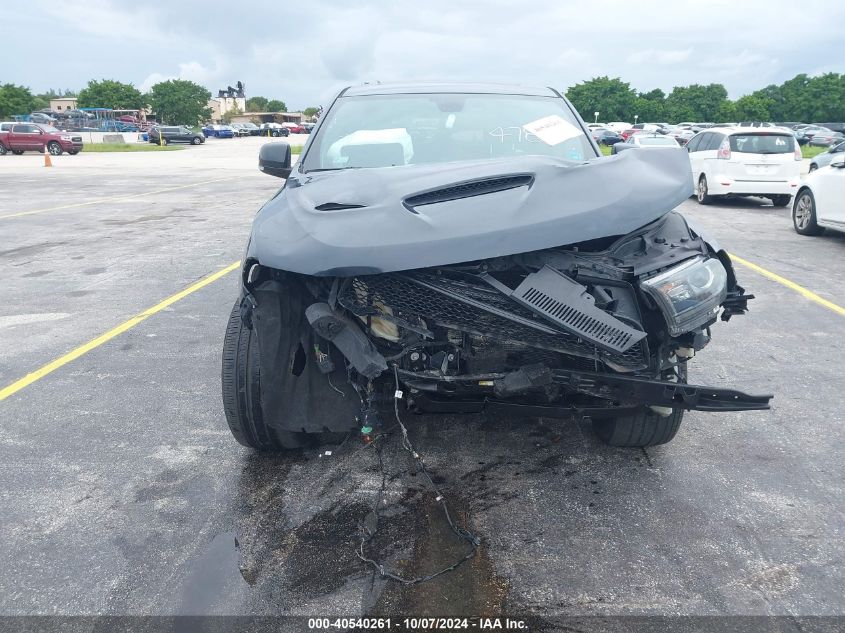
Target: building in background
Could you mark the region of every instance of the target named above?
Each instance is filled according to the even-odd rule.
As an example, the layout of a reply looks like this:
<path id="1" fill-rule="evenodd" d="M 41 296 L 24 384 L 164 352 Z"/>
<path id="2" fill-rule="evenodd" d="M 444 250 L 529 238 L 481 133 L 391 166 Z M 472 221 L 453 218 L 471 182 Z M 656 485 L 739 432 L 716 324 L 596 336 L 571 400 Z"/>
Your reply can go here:
<path id="1" fill-rule="evenodd" d="M 209 99 L 208 106 L 211 110 L 211 119 L 216 122 L 221 121 L 224 115 L 229 112 L 235 110 L 240 113 L 244 112 L 246 108 L 246 101 L 245 97 L 233 96 L 235 97 L 225 96 Z"/>
<path id="2" fill-rule="evenodd" d="M 58 97 L 50 100 L 50 109 L 57 112 L 64 112 L 68 110 L 73 110 L 77 109 L 77 97 Z"/>

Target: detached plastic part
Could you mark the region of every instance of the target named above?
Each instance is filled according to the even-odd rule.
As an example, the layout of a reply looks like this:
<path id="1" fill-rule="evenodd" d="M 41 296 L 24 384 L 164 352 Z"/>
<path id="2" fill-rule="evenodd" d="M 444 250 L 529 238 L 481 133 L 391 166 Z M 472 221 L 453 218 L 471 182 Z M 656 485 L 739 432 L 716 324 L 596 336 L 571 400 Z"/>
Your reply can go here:
<path id="1" fill-rule="evenodd" d="M 323 338 L 332 342 L 341 352 L 358 372 L 368 378 L 375 378 L 388 368 L 384 357 L 376 349 L 361 329 L 351 319 L 340 313 L 335 311 L 326 303 L 315 303 L 306 308 L 305 313 L 307 320 L 316 333 Z"/>

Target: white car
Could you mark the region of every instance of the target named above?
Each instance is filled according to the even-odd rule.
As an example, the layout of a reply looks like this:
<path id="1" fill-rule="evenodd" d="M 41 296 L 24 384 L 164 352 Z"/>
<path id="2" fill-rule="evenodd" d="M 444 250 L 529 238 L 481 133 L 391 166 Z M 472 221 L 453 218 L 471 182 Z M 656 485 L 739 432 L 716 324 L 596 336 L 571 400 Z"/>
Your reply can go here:
<path id="1" fill-rule="evenodd" d="M 839 154 L 832 159 L 829 166 L 820 168 L 808 175 L 795 197 L 792 214 L 794 228 L 800 235 L 818 235 L 826 228 L 845 231 L 845 154 Z"/>
<path id="2" fill-rule="evenodd" d="M 610 122 L 604 125 L 604 127 L 618 134 L 630 128 L 631 130 L 632 124 L 629 123 L 616 121 L 617 122 Z"/>
<path id="3" fill-rule="evenodd" d="M 612 146 L 611 154 L 617 154 L 623 151 L 636 148 L 649 149 L 663 149 L 680 148 L 679 143 L 671 136 L 648 132 L 642 132 L 631 135 L 624 143 L 617 143 Z"/>
<path id="4" fill-rule="evenodd" d="M 710 204 L 718 196 L 728 195 L 743 196 L 757 196 L 770 198 L 775 206 L 786 207 L 799 186 L 802 156 L 800 148 L 794 136 L 787 131 L 776 128 L 710 128 L 699 133 L 686 144 L 689 155 L 694 187 L 699 204 Z"/>

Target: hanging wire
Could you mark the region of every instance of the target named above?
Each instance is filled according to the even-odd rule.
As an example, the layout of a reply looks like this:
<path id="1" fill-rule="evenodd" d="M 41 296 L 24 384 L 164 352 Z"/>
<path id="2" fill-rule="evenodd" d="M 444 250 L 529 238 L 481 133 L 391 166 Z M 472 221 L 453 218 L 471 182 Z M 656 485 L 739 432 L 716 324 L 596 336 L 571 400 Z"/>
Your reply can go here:
<path id="1" fill-rule="evenodd" d="M 385 568 L 384 564 L 368 557 L 365 551 L 366 544 L 373 539 L 377 531 L 377 524 L 380 517 L 379 509 L 383 503 L 386 490 L 387 476 L 383 460 L 381 442 L 386 435 L 378 435 L 373 443 L 378 442 L 377 452 L 382 479 L 378 500 L 371 514 L 362 521 L 360 544 L 356 553 L 360 559 L 377 570 L 382 577 L 389 578 L 406 585 L 414 585 L 429 581 L 456 568 L 474 556 L 480 543 L 480 539 L 470 531 L 456 524 L 451 517 L 445 497 L 433 480 L 421 456 L 414 448 L 410 440 L 407 429 L 401 419 L 399 412 L 399 403 L 402 393 L 400 389 L 397 365 L 393 365 L 395 381 L 394 408 L 395 417 L 402 434 L 401 445 L 411 456 L 427 481 L 430 488 L 434 493 L 436 502 L 440 505 L 451 529 L 460 539 L 469 543 L 470 549 L 461 557 L 448 566 L 428 575 L 411 578 L 404 577 Z M 368 522 L 369 517 L 374 518 Z"/>

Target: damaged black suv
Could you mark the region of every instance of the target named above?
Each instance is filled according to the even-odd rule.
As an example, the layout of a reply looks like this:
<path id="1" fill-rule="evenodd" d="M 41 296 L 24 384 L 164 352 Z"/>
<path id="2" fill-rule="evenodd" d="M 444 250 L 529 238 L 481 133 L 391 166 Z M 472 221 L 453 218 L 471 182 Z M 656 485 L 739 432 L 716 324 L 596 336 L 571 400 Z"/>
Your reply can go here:
<path id="1" fill-rule="evenodd" d="M 224 341 L 222 379 L 224 405 L 229 426 L 239 443 L 261 450 L 297 448 L 326 435 L 377 428 L 382 412 L 465 413 L 501 408 L 522 416 L 588 416 L 601 439 L 614 446 L 652 446 L 672 440 L 686 410 L 725 411 L 768 409 L 770 396 L 687 384 L 687 363 L 709 343 L 713 323 L 746 312 L 749 296 L 738 284 L 728 255 L 672 209 L 692 194 L 689 162 L 683 150 L 633 151 L 603 158 L 571 104 L 555 90 L 479 84 L 374 84 L 343 90 L 327 110 L 294 166 L 287 143 L 263 145 L 258 166 L 266 173 L 287 179 L 283 187 L 256 215 L 242 269 L 240 295 L 232 311 Z"/>

